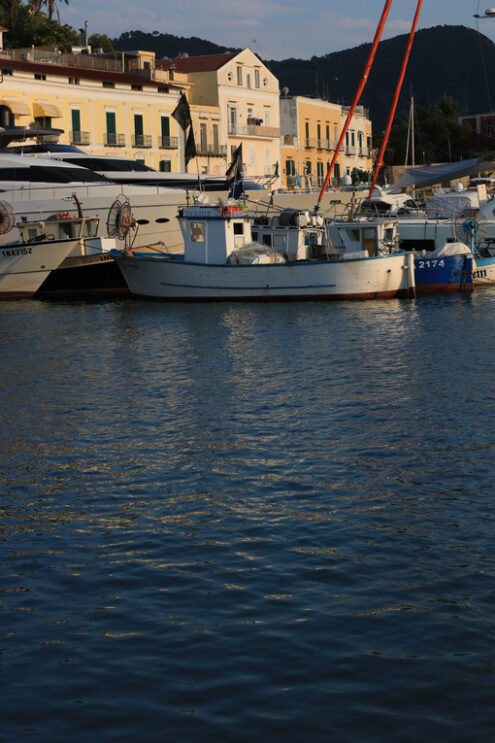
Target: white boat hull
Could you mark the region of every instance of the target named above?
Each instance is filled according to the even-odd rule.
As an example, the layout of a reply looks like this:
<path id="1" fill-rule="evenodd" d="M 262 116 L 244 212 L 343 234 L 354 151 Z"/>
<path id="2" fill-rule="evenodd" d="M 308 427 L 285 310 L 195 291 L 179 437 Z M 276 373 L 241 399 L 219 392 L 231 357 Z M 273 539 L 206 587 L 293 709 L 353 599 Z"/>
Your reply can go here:
<path id="1" fill-rule="evenodd" d="M 180 257 L 170 258 L 141 253 L 133 256 L 116 255 L 116 259 L 132 294 L 140 296 L 168 300 L 247 300 L 366 299 L 414 296 L 414 269 L 412 256 L 403 254 L 345 260 L 263 264 L 259 265 L 215 265 L 184 262 Z"/>
<path id="2" fill-rule="evenodd" d="M 72 193 L 76 193 L 80 201 L 85 217 L 100 217 L 98 237 L 106 237 L 106 223 L 109 209 L 115 200 L 123 194 L 128 197 L 134 218 L 138 224 L 134 247 L 143 247 L 155 242 L 163 242 L 169 251 L 183 252 L 183 241 L 177 218 L 178 210 L 194 195 L 182 189 L 169 189 L 161 187 L 110 184 L 106 185 L 95 183 L 90 185 L 52 186 L 17 188 L 2 191 L 1 198 L 13 207 L 18 220 L 22 219 L 29 222 L 45 219 L 52 214 L 65 211 L 76 214 L 77 210 L 72 199 Z M 19 239 L 19 231 L 15 228 L 5 236 L 0 236 L 0 243 L 11 242 Z M 207 192 L 211 202 L 227 198 L 227 191 Z M 267 202 L 268 198 L 265 191 L 253 191 L 250 196 Z"/>
<path id="3" fill-rule="evenodd" d="M 52 270 L 56 269 L 74 248 L 75 240 L 67 238 L 67 240 L 12 244 L 0 246 L 0 299 L 9 299 L 28 298 L 34 295 Z"/>
<path id="4" fill-rule="evenodd" d="M 473 261 L 473 283 L 476 285 L 495 285 L 495 257 L 485 258 L 477 258 L 475 257 Z"/>

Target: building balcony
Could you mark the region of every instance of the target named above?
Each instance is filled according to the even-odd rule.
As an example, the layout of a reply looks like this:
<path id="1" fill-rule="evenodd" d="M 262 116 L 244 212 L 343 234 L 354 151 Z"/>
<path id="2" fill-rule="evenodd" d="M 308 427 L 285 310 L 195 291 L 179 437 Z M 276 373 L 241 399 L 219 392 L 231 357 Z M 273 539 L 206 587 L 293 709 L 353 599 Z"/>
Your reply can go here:
<path id="1" fill-rule="evenodd" d="M 289 135 L 285 134 L 287 135 L 282 135 L 282 145 L 298 146 L 298 140 L 297 136 L 293 135 Z"/>
<path id="2" fill-rule="evenodd" d="M 108 132 L 104 134 L 104 145 L 111 147 L 125 147 L 125 134 L 110 133 Z"/>
<path id="3" fill-rule="evenodd" d="M 90 133 L 88 132 L 74 131 L 70 131 L 70 140 L 71 144 L 78 145 L 89 145 L 91 140 Z"/>
<path id="4" fill-rule="evenodd" d="M 152 139 L 151 135 L 137 134 L 132 135 L 132 147 L 137 148 L 152 148 Z"/>
<path id="5" fill-rule="evenodd" d="M 161 149 L 178 149 L 178 137 L 160 136 L 158 139 L 158 147 Z"/>
<path id="6" fill-rule="evenodd" d="M 198 144 L 196 146 L 197 154 L 198 156 L 215 157 L 225 157 L 227 148 L 224 146 L 218 145 Z"/>
<path id="7" fill-rule="evenodd" d="M 316 149 L 320 150 L 329 151 L 335 149 L 335 145 L 334 141 L 325 138 L 321 139 L 313 138 L 305 138 L 305 149 Z"/>
<path id="8" fill-rule="evenodd" d="M 354 116 L 360 116 L 369 119 L 369 109 L 368 109 L 361 105 L 357 105 L 354 111 Z M 349 106 L 342 106 L 342 112 L 347 114 L 350 110 L 352 108 Z"/>
<path id="9" fill-rule="evenodd" d="M 251 124 L 243 126 L 244 125 L 235 125 L 229 124 L 229 130 L 228 132 L 229 136 L 245 136 L 250 137 L 273 138 L 280 138 L 280 129 L 276 127 L 271 127 L 259 125 Z"/>

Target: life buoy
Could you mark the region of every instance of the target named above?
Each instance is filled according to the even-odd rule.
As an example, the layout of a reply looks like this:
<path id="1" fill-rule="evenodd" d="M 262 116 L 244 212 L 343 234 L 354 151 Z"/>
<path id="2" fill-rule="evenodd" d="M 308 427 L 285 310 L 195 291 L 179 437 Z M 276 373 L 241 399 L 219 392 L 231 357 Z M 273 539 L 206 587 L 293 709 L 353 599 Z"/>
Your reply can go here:
<path id="1" fill-rule="evenodd" d="M 75 219 L 75 216 L 70 214 L 67 212 L 60 212 L 50 215 L 47 219 L 47 221 L 50 220 L 74 219 Z"/>
<path id="2" fill-rule="evenodd" d="M 226 206 L 222 206 L 221 209 L 220 213 L 222 217 L 225 217 L 230 215 L 230 208 Z"/>

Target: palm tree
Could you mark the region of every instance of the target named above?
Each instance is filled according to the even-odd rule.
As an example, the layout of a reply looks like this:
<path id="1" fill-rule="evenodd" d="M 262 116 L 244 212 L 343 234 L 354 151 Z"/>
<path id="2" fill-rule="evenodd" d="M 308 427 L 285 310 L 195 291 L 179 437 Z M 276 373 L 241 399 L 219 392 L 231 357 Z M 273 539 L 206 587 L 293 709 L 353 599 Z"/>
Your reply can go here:
<path id="1" fill-rule="evenodd" d="M 40 12 L 43 6 L 46 6 L 48 13 L 48 20 L 52 22 L 55 9 L 57 13 L 58 22 L 60 23 L 60 16 L 58 8 L 56 8 L 56 0 L 29 0 L 29 7 L 36 13 Z M 69 0 L 64 0 L 65 4 L 69 5 Z"/>

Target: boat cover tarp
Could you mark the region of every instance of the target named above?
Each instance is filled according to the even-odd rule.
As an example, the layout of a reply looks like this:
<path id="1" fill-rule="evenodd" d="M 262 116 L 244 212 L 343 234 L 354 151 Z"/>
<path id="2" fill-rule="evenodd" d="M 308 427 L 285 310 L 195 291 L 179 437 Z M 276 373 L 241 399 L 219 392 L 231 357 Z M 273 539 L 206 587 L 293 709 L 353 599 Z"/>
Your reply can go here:
<path id="1" fill-rule="evenodd" d="M 390 193 L 397 193 L 405 190 L 407 187 L 412 186 L 419 188 L 441 183 L 477 173 L 481 170 L 482 158 L 474 158 L 472 159 L 430 166 L 410 168 L 406 168 L 402 176 L 393 184 L 388 187 L 387 191 Z"/>
<path id="2" fill-rule="evenodd" d="M 460 194 L 458 195 L 449 194 L 448 197 L 442 197 L 442 195 L 434 195 L 428 200 L 425 206 L 426 213 L 428 218 L 450 218 L 472 207 L 472 201 L 468 196 Z"/>
<path id="3" fill-rule="evenodd" d="M 467 254 L 471 254 L 471 249 L 465 244 L 461 242 L 455 242 L 451 243 L 448 243 L 432 251 L 428 254 L 428 257 L 445 257 L 457 255 Z"/>

